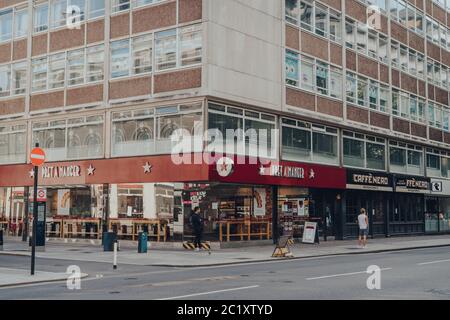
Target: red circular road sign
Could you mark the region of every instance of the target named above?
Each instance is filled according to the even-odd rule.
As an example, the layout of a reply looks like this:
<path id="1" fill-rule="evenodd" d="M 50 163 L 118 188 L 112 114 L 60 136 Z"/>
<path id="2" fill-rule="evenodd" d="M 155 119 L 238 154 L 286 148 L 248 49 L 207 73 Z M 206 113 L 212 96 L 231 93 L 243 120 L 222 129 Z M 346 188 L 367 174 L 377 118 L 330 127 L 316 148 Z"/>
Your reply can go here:
<path id="1" fill-rule="evenodd" d="M 39 148 L 35 148 L 31 151 L 30 155 L 30 159 L 31 163 L 35 166 L 40 166 L 45 163 L 46 158 L 45 157 L 45 153 L 43 149 Z"/>

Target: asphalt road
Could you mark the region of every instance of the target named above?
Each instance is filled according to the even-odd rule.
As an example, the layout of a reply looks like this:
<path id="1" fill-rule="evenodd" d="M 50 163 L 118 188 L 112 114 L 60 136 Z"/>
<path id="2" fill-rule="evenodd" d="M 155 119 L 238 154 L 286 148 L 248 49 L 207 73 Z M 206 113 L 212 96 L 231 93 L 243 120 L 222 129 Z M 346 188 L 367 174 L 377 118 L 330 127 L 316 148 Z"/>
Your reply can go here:
<path id="1" fill-rule="evenodd" d="M 18 287 L 0 288 L 0 300 L 17 299 L 121 299 L 133 299 L 246 300 L 259 299 L 263 300 L 324 299 L 450 299 L 450 247 L 370 254 L 339 256 L 285 261 L 196 268 L 168 268 L 127 265 L 119 265 L 118 270 L 112 270 L 111 264 L 44 259 L 37 259 L 37 269 L 42 271 L 65 272 L 68 266 L 76 264 L 90 276 L 82 280 L 80 290 L 68 290 L 65 282 L 29 285 Z M 29 257 L 0 255 L 0 267 L 29 269 Z M 381 267 L 381 289 L 368 290 L 367 285 L 368 273 L 367 268 L 373 265 Z"/>

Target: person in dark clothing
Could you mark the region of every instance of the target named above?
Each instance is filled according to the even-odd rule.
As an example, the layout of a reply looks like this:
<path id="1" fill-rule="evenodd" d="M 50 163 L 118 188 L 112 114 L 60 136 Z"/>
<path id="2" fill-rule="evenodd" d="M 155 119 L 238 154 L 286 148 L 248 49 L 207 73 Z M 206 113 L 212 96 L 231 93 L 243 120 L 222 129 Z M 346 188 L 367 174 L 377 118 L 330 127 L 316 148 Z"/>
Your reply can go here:
<path id="1" fill-rule="evenodd" d="M 200 251 L 201 247 L 201 241 L 203 230 L 203 219 L 200 215 L 200 209 L 199 207 L 195 207 L 191 214 L 190 221 L 192 227 L 195 235 L 194 244 L 196 248 L 196 251 Z"/>

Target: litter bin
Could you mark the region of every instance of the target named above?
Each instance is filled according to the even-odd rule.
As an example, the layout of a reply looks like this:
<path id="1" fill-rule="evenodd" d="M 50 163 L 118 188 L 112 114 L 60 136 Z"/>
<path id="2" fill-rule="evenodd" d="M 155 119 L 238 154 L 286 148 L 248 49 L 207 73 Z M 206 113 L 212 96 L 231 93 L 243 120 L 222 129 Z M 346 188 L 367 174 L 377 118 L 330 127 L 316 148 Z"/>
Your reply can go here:
<path id="1" fill-rule="evenodd" d="M 114 251 L 114 244 L 117 240 L 117 234 L 113 232 L 104 232 L 103 235 L 103 247 L 105 252 L 110 252 Z"/>
<path id="2" fill-rule="evenodd" d="M 147 253 L 147 244 L 148 238 L 147 233 L 144 232 L 140 232 L 138 235 L 138 253 Z"/>

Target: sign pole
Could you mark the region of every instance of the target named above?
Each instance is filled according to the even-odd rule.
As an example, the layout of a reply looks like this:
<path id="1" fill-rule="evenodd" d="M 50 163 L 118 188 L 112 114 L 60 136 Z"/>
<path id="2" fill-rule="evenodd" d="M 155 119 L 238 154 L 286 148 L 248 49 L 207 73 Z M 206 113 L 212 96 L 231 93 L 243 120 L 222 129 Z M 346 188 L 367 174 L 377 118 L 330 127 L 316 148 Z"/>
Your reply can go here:
<path id="1" fill-rule="evenodd" d="M 36 147 L 31 151 L 30 156 L 31 163 L 34 167 L 34 183 L 33 206 L 33 217 L 32 234 L 31 243 L 32 247 L 31 260 L 31 275 L 35 275 L 35 255 L 37 234 L 38 206 L 37 200 L 38 184 L 38 167 L 42 165 L 45 161 L 45 152 L 39 148 L 39 143 L 36 143 Z M 45 235 L 45 228 L 44 230 L 44 237 Z"/>
<path id="2" fill-rule="evenodd" d="M 34 184 L 33 205 L 33 215 L 32 236 L 32 243 L 31 264 L 31 275 L 35 275 L 35 252 L 36 244 L 37 226 L 38 212 L 37 214 L 38 207 L 37 200 L 37 196 L 38 174 L 38 167 L 34 165 Z"/>

